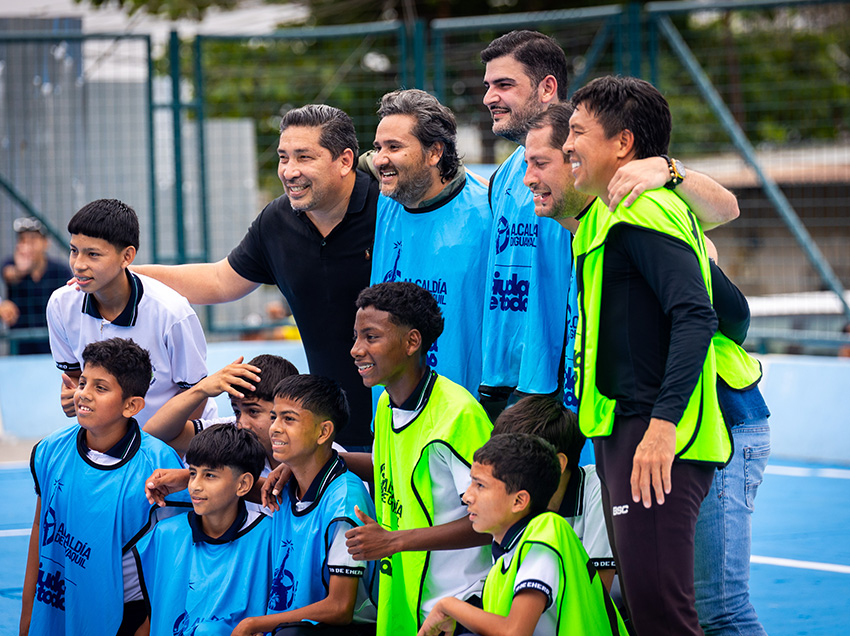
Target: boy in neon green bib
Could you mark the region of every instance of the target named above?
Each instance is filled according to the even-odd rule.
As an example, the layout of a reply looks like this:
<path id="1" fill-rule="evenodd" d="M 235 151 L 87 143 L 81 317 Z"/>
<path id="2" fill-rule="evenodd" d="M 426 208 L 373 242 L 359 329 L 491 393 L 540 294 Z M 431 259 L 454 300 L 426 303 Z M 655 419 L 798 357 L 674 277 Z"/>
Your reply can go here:
<path id="1" fill-rule="evenodd" d="M 471 473 L 472 483 L 463 496 L 474 530 L 493 535 L 493 554 L 495 562 L 486 579 L 482 610 L 452 597 L 441 599 L 428 616 L 418 635 L 429 636 L 453 632 L 457 621 L 476 633 L 508 633 L 523 636 L 585 635 L 626 634 L 625 628 L 586 552 L 567 521 L 557 514 L 545 510 L 557 487 L 560 476 L 560 464 L 553 446 L 535 435 L 510 433 L 495 435 L 475 453 Z"/>
<path id="2" fill-rule="evenodd" d="M 469 483 L 469 470 L 474 452 L 488 440 L 493 428 L 483 408 L 468 391 L 428 368 L 427 353 L 444 328 L 441 311 L 433 296 L 417 284 L 406 282 L 386 282 L 364 289 L 358 297 L 352 357 L 365 386 L 384 386 L 374 419 L 374 444 L 372 454 L 346 453 L 345 460 L 356 475 L 374 478 L 376 520 L 357 512 L 363 525 L 346 532 L 349 553 L 359 560 L 380 561 L 377 631 L 379 635 L 414 634 L 437 600 L 448 595 L 464 600 L 480 597 L 482 584 L 490 564 L 490 553 L 481 536 L 473 530 L 461 498 Z"/>

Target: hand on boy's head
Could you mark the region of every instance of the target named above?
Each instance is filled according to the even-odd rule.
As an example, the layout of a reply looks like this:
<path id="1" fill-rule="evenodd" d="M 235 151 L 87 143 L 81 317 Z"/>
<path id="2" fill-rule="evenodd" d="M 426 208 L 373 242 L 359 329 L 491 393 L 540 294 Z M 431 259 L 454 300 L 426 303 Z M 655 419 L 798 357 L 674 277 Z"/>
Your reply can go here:
<path id="1" fill-rule="evenodd" d="M 76 413 L 74 402 L 74 397 L 78 384 L 78 379 L 70 377 L 67 373 L 62 373 L 62 385 L 60 395 L 60 399 L 63 410 L 67 417 L 74 417 Z"/>
<path id="2" fill-rule="evenodd" d="M 363 561 L 374 560 L 390 556 L 398 551 L 393 543 L 393 533 L 386 530 L 379 524 L 355 505 L 355 513 L 363 525 L 351 529 L 346 532 L 346 543 L 349 552 L 355 559 Z"/>
<path id="3" fill-rule="evenodd" d="M 189 477 L 189 473 L 188 469 L 156 469 L 145 482 L 145 493 L 146 497 L 150 503 L 161 507 L 166 505 L 165 497 L 170 494 L 185 489 L 188 485 Z"/>
<path id="4" fill-rule="evenodd" d="M 240 389 L 250 392 L 256 391 L 256 383 L 260 381 L 259 373 L 261 373 L 261 369 L 253 365 L 243 363 L 244 357 L 240 356 L 232 363 L 201 380 L 196 386 L 209 397 L 215 397 L 225 392 L 239 399 L 244 398 L 244 393 L 240 392 Z"/>

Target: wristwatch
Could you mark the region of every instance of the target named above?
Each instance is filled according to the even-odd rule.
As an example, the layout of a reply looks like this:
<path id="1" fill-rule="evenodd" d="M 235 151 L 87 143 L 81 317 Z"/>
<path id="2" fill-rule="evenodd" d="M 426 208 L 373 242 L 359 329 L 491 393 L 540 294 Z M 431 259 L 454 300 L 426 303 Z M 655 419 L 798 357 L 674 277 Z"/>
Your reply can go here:
<path id="1" fill-rule="evenodd" d="M 670 175 L 670 180 L 663 186 L 668 189 L 673 190 L 685 179 L 687 173 L 683 164 L 678 160 L 665 155 L 661 155 L 667 162 Z"/>

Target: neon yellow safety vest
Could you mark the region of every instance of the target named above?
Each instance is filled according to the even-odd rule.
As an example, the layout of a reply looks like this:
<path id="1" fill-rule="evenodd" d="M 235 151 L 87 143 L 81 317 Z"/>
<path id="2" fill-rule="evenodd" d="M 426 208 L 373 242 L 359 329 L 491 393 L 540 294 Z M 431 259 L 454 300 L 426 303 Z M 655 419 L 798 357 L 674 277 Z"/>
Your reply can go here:
<path id="1" fill-rule="evenodd" d="M 556 559 L 559 576 L 558 591 L 553 603 L 557 609 L 557 636 L 602 636 L 609 634 L 626 636 L 627 632 L 622 619 L 604 587 L 584 548 L 567 521 L 556 513 L 545 512 L 532 519 L 523 532 L 515 549 L 497 559 L 486 579 L 483 595 L 483 610 L 503 616 L 508 616 L 512 605 L 518 571 L 532 546 L 545 546 L 551 550 L 552 558 Z"/>
<path id="2" fill-rule="evenodd" d="M 761 363 L 752 357 L 740 346 L 719 332 L 716 332 L 712 340 L 715 352 L 717 374 L 722 379 L 732 388 L 738 390 L 745 390 L 757 386 L 762 376 L 762 370 Z"/>
<path id="3" fill-rule="evenodd" d="M 373 455 L 376 519 L 388 531 L 433 527 L 435 507 L 427 451 L 429 446 L 439 444 L 447 446 L 458 457 L 471 466 L 474 452 L 488 440 L 492 432 L 492 424 L 480 404 L 462 387 L 439 375 L 435 381 L 428 402 L 420 414 L 402 430 L 393 430 L 391 409 L 386 391 L 380 397 L 376 411 Z M 429 589 L 428 571 L 429 553 L 424 551 L 397 553 L 380 561 L 377 636 L 394 636 L 398 634 L 416 634 L 421 624 L 421 606 L 439 592 Z"/>
<path id="4" fill-rule="evenodd" d="M 576 369 L 579 404 L 578 420 L 581 430 L 588 437 L 608 436 L 612 432 L 616 400 L 605 396 L 598 390 L 596 380 L 604 254 L 608 233 L 616 224 L 625 223 L 668 235 L 689 245 L 697 255 L 704 283 L 711 298 L 711 277 L 702 232 L 692 214 L 681 199 L 664 188 L 644 193 L 630 208 L 619 206 L 613 215 L 599 198 L 595 201 L 582 221 L 573 241 L 578 287 L 579 322 L 576 338 Z M 708 462 L 725 465 L 731 457 L 732 447 L 729 431 L 725 425 L 717 402 L 715 355 L 710 343 L 701 374 L 680 421 L 676 425 L 676 457 L 683 460 Z"/>

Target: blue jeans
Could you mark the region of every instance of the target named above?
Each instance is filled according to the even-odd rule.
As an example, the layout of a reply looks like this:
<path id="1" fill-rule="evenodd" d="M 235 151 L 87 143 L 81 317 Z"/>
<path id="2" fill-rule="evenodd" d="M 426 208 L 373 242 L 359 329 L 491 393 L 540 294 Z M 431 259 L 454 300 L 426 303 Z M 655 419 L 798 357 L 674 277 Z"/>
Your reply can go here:
<path id="1" fill-rule="evenodd" d="M 707 636 L 767 636 L 749 599 L 749 574 L 751 547 L 751 517 L 758 487 L 762 481 L 770 450 L 769 426 L 766 417 L 733 426 L 734 454 L 728 466 L 722 470 L 717 471 L 710 491 L 701 506 L 696 528 L 695 547 L 695 583 L 696 607 L 700 622 Z"/>

